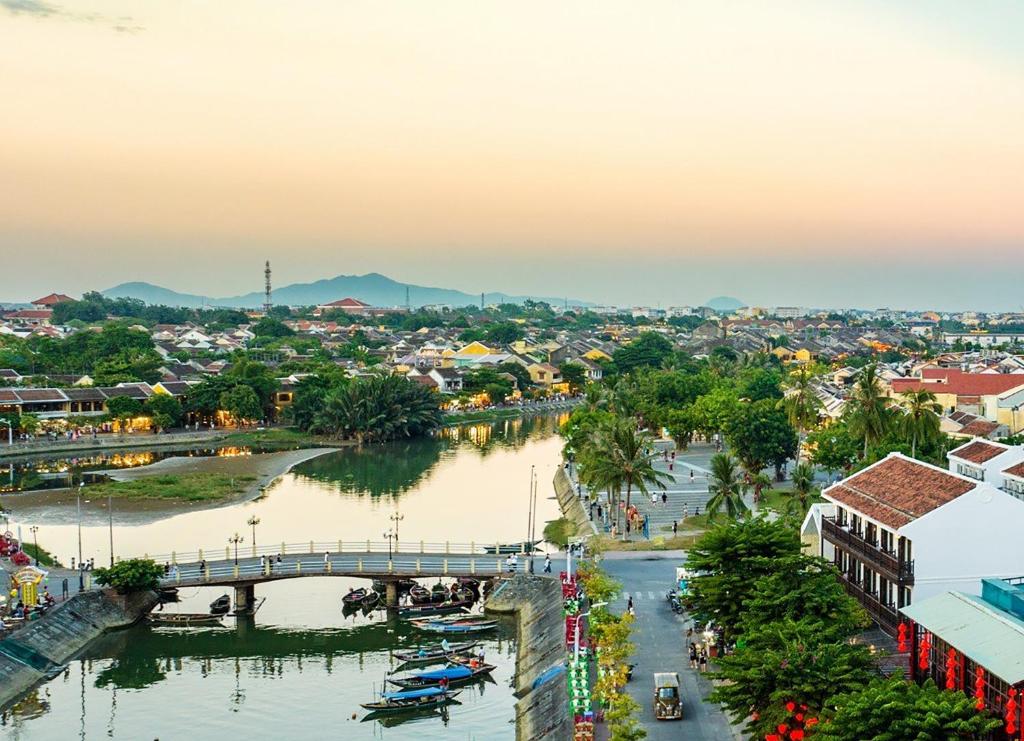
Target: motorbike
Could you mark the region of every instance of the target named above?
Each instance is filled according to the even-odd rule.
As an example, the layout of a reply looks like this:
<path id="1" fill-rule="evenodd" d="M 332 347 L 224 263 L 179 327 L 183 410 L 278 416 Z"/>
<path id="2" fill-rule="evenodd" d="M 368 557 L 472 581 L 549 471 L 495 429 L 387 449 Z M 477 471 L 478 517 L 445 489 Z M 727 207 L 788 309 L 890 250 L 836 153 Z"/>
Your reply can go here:
<path id="1" fill-rule="evenodd" d="M 682 614 L 683 610 L 683 606 L 679 595 L 674 589 L 666 593 L 666 598 L 673 612 L 677 614 Z"/>

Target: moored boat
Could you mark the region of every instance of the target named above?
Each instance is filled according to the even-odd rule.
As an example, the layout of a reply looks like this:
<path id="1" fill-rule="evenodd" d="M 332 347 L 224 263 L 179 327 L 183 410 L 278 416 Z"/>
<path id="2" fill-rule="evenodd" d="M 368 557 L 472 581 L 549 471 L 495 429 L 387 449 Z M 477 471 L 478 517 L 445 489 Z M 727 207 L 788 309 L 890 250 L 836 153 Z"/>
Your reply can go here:
<path id="1" fill-rule="evenodd" d="M 360 602 L 361 606 L 364 610 L 372 609 L 377 606 L 381 599 L 379 594 L 371 590 L 370 592 L 366 593 Z"/>
<path id="2" fill-rule="evenodd" d="M 164 626 L 187 627 L 195 625 L 204 625 L 219 624 L 221 619 L 221 615 L 214 615 L 203 613 L 159 613 L 149 615 L 149 622 L 154 625 Z"/>
<path id="3" fill-rule="evenodd" d="M 480 621 L 453 623 L 423 622 L 413 623 L 418 629 L 430 632 L 456 634 L 480 633 L 495 629 L 497 625 L 497 621 L 492 620 L 488 621 Z"/>
<path id="4" fill-rule="evenodd" d="M 446 651 L 443 646 L 437 644 L 404 651 L 392 652 L 394 658 L 406 664 L 425 663 L 446 660 L 450 657 L 468 652 L 478 644 L 474 641 L 450 643 Z"/>
<path id="5" fill-rule="evenodd" d="M 376 712 L 396 712 L 422 709 L 440 706 L 450 702 L 460 693 L 447 691 L 435 685 L 423 686 L 398 692 L 383 692 L 378 702 L 360 704 L 365 709 Z"/>
<path id="6" fill-rule="evenodd" d="M 406 607 L 399 610 L 399 617 L 410 619 L 439 615 L 444 615 L 460 613 L 466 613 L 472 603 L 449 603 L 433 605 L 429 604 Z"/>
<path id="7" fill-rule="evenodd" d="M 443 682 L 447 682 L 448 686 L 454 686 L 463 685 L 490 674 L 497 667 L 489 664 L 480 664 L 475 667 L 464 665 L 454 665 L 441 669 L 428 672 L 424 672 L 403 678 L 390 678 L 386 681 L 406 689 L 413 689 L 433 687 L 437 687 Z"/>
<path id="8" fill-rule="evenodd" d="M 210 603 L 210 613 L 213 615 L 224 615 L 230 610 L 231 602 L 229 595 L 225 594 Z"/>
<path id="9" fill-rule="evenodd" d="M 431 599 L 431 591 L 422 586 L 417 584 L 410 588 L 409 593 L 413 605 L 425 605 L 430 603 Z"/>
<path id="10" fill-rule="evenodd" d="M 350 590 L 342 599 L 343 603 L 352 604 L 360 604 L 367 594 L 367 590 L 364 588 Z"/>

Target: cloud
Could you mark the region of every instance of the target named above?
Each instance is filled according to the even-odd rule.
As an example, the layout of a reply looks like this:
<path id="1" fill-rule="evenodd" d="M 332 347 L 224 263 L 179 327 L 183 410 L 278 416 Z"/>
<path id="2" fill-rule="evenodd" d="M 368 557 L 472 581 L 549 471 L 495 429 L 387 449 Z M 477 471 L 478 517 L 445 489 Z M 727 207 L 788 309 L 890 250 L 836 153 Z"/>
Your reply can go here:
<path id="1" fill-rule="evenodd" d="M 67 10 L 61 6 L 39 0 L 0 0 L 0 6 L 12 14 L 34 16 L 38 18 L 47 18 L 52 17 L 75 21 L 108 25 L 114 30 L 120 33 L 136 33 L 144 30 L 144 27 L 135 23 L 133 18 L 129 16 L 123 16 L 116 18 L 112 18 L 96 13 L 75 13 Z"/>

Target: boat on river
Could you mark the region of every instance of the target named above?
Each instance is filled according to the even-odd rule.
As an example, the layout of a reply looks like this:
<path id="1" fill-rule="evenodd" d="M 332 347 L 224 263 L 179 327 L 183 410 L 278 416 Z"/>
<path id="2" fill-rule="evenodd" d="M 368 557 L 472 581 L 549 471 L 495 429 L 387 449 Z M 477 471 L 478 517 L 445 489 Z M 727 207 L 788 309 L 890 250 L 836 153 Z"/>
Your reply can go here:
<path id="1" fill-rule="evenodd" d="M 380 595 L 377 592 L 371 591 L 366 593 L 360 602 L 361 608 L 365 611 L 374 609 L 381 601 Z"/>
<path id="2" fill-rule="evenodd" d="M 451 634 L 464 634 L 481 633 L 495 629 L 497 625 L 497 621 L 493 620 L 486 620 L 484 621 L 478 621 L 449 623 L 427 622 L 417 622 L 413 624 L 421 630 L 431 632 Z"/>
<path id="3" fill-rule="evenodd" d="M 399 617 L 407 619 L 414 619 L 433 616 L 457 614 L 467 614 L 473 603 L 459 602 L 451 602 L 447 603 L 434 605 L 429 604 L 423 605 L 415 605 L 399 609 Z"/>
<path id="4" fill-rule="evenodd" d="M 476 647 L 477 641 L 468 641 L 449 644 L 447 650 L 442 646 L 438 644 L 405 651 L 392 652 L 392 656 L 405 664 L 413 665 L 431 663 L 446 660 L 451 657 L 467 652 Z"/>
<path id="5" fill-rule="evenodd" d="M 210 603 L 210 611 L 211 615 L 225 615 L 230 610 L 231 602 L 229 595 L 225 594 Z"/>
<path id="6" fill-rule="evenodd" d="M 203 613 L 158 613 L 149 615 L 149 622 L 154 625 L 161 626 L 188 627 L 206 625 L 215 625 L 220 623 L 222 616 Z"/>
<path id="7" fill-rule="evenodd" d="M 360 704 L 363 708 L 377 713 L 419 710 L 438 707 L 450 703 L 460 692 L 451 692 L 434 685 L 430 686 L 422 686 L 409 690 L 382 693 L 378 702 Z"/>
<path id="8" fill-rule="evenodd" d="M 498 555 L 509 555 L 523 553 L 530 553 L 534 552 L 543 540 L 537 540 L 532 542 L 526 541 L 514 543 L 498 544 L 483 547 L 486 553 Z"/>
<path id="9" fill-rule="evenodd" d="M 431 603 L 431 591 L 420 585 L 416 584 L 410 588 L 409 595 L 413 605 L 425 605 Z"/>
<path id="10" fill-rule="evenodd" d="M 402 678 L 388 678 L 388 682 L 406 689 L 414 689 L 434 687 L 438 687 L 443 681 L 447 681 L 449 687 L 463 685 L 488 676 L 497 667 L 484 663 L 473 667 L 466 665 L 454 665 L 441 669 L 417 674 Z"/>
<path id="11" fill-rule="evenodd" d="M 367 590 L 363 587 L 358 589 L 353 589 L 343 596 L 342 600 L 343 604 L 357 605 L 362 603 L 367 594 Z"/>

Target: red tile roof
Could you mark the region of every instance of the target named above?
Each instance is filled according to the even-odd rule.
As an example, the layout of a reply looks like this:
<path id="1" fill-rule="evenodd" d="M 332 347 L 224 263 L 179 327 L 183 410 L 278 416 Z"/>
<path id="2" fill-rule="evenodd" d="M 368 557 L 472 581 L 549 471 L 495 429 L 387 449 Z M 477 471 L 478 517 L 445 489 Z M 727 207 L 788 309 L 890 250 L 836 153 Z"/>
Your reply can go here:
<path id="1" fill-rule="evenodd" d="M 1024 478 L 1024 462 L 1021 462 L 1010 467 L 1004 470 L 1003 473 L 1006 474 L 1022 478 Z"/>
<path id="2" fill-rule="evenodd" d="M 322 306 L 349 308 L 365 308 L 370 306 L 370 305 L 359 300 L 349 297 L 326 304 Z"/>
<path id="3" fill-rule="evenodd" d="M 975 482 L 931 466 L 895 454 L 827 489 L 823 492 L 830 498 L 886 526 L 897 529 L 975 488 Z"/>
<path id="4" fill-rule="evenodd" d="M 969 435 L 973 437 L 986 437 L 1000 427 L 998 423 L 983 419 L 975 419 L 967 424 L 959 430 L 959 434 L 965 435 Z"/>
<path id="5" fill-rule="evenodd" d="M 894 392 L 899 393 L 907 391 L 925 389 L 937 393 L 974 396 L 996 395 L 1024 385 L 1024 374 L 989 374 L 967 373 L 958 369 L 936 368 L 924 368 L 920 379 L 892 379 L 891 385 Z"/>
<path id="6" fill-rule="evenodd" d="M 977 464 L 981 464 L 986 462 L 1005 452 L 1006 448 L 980 440 L 974 440 L 951 451 L 949 455 Z"/>
<path id="7" fill-rule="evenodd" d="M 72 297 L 62 294 L 52 293 L 32 302 L 33 305 L 42 306 L 52 306 L 64 302 L 75 301 Z"/>

